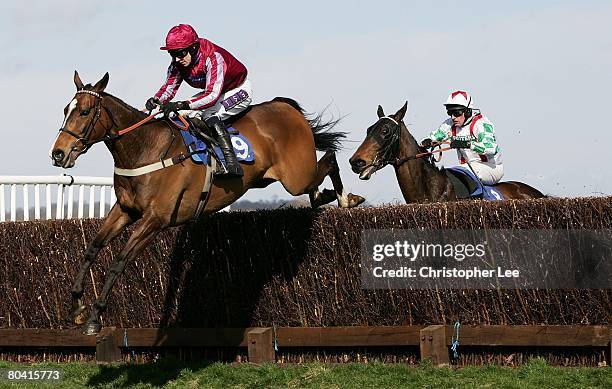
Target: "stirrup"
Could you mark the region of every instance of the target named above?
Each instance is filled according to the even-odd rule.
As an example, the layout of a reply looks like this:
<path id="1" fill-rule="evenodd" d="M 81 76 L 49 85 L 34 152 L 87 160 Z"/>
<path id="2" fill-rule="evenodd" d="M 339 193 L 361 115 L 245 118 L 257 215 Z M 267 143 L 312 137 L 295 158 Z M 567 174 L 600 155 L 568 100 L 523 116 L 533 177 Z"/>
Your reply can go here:
<path id="1" fill-rule="evenodd" d="M 215 172 L 215 177 L 222 178 L 240 178 L 244 176 L 244 172 L 230 172 L 222 163 L 219 168 Z"/>
<path id="2" fill-rule="evenodd" d="M 234 171 L 234 170 L 230 171 L 228 167 L 227 157 L 224 155 L 225 160 L 224 163 L 220 163 L 220 169 L 215 172 L 215 175 L 217 175 L 221 177 L 242 177 L 244 176 L 244 172 L 241 165 L 240 165 L 238 161 L 236 161 L 236 165 L 234 165 L 238 168 Z"/>

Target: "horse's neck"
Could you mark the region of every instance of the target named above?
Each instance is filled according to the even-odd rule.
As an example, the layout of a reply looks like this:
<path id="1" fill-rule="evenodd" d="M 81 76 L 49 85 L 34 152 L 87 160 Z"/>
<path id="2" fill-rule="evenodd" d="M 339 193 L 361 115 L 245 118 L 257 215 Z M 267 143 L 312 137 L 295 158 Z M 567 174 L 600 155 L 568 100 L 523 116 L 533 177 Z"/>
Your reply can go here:
<path id="1" fill-rule="evenodd" d="M 144 125 L 125 134 L 111 143 L 106 143 L 113 157 L 116 166 L 129 169 L 141 166 L 145 164 L 156 162 L 162 157 L 165 151 L 170 147 L 169 153 L 173 152 L 179 142 L 173 141 L 177 138 L 173 136 L 173 130 L 164 124 L 153 122 Z M 137 123 L 147 116 L 141 114 L 135 109 L 124 105 L 113 99 L 108 108 L 111 112 L 113 123 L 112 131 L 119 131 Z M 167 155 L 165 158 L 173 157 L 175 155 Z"/>
<path id="2" fill-rule="evenodd" d="M 395 167 L 398 182 L 406 203 L 415 203 L 429 201 L 436 201 L 440 200 L 443 194 L 447 179 L 444 174 L 421 158 L 408 160 L 408 161 L 400 165 Z M 406 127 L 402 123 L 399 152 L 399 159 L 413 156 L 421 152 L 418 144 Z"/>

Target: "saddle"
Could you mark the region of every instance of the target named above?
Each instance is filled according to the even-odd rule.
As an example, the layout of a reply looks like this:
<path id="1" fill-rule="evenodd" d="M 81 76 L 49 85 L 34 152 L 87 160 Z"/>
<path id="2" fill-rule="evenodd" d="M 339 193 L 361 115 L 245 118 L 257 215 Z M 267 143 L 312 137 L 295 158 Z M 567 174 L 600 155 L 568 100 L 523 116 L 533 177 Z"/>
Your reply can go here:
<path id="1" fill-rule="evenodd" d="M 446 168 L 445 172 L 454 187 L 457 198 L 462 199 L 467 199 L 502 200 L 504 199 L 503 195 L 499 190 L 495 189 L 495 185 L 486 185 L 481 183 L 471 170 L 458 166 L 456 167 Z"/>
<path id="2" fill-rule="evenodd" d="M 212 135 L 208 133 L 206 138 L 204 139 L 196 135 L 200 132 L 194 129 L 195 127 L 190 118 L 184 118 L 189 125 L 186 130 L 183 122 L 176 116 L 168 121 L 178 129 L 179 129 L 184 143 L 188 150 L 192 161 L 197 164 L 204 165 L 208 165 L 209 161 L 209 156 L 211 156 L 221 163 L 225 165 L 225 159 L 216 141 Z M 238 161 L 244 163 L 254 163 L 255 157 L 253 149 L 249 140 L 245 137 L 235 128 L 230 125 L 225 129 L 228 131 L 234 151 Z"/>

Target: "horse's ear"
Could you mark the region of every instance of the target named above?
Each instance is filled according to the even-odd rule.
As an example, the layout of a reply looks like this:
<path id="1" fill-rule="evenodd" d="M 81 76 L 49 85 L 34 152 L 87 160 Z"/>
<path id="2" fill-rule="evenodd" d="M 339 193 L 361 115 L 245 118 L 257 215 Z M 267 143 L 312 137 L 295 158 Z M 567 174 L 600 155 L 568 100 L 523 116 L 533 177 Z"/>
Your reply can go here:
<path id="1" fill-rule="evenodd" d="M 74 82 L 77 89 L 78 90 L 80 90 L 84 88 L 84 85 L 80 78 L 77 71 L 75 69 L 74 78 Z"/>
<path id="2" fill-rule="evenodd" d="M 377 114 L 379 118 L 381 118 L 385 116 L 383 109 L 381 105 L 378 106 Z"/>
<path id="3" fill-rule="evenodd" d="M 403 120 L 404 117 L 406 113 L 408 106 L 408 102 L 406 101 L 402 108 L 399 109 L 394 116 L 395 120 L 399 122 L 399 121 Z"/>
<path id="4" fill-rule="evenodd" d="M 92 90 L 98 92 L 102 92 L 106 87 L 108 83 L 109 79 L 109 73 L 107 72 L 100 81 L 99 81 L 93 86 Z"/>

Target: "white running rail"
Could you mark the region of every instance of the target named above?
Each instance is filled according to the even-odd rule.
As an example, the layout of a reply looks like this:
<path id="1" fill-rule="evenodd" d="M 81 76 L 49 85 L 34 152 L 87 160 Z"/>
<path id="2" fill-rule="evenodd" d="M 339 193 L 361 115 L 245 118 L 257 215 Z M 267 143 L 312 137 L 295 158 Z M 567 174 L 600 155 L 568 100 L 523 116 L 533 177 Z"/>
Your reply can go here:
<path id="1" fill-rule="evenodd" d="M 116 200 L 113 185 L 113 178 L 101 177 L 82 177 L 65 175 L 61 176 L 0 176 L 0 223 L 7 220 L 7 205 L 11 206 L 8 217 L 10 221 L 25 220 L 32 220 L 30 213 L 31 186 L 33 190 L 34 203 L 33 208 L 33 220 L 47 219 L 84 218 L 104 217 Z M 74 216 L 75 195 L 75 187 L 78 191 L 76 204 L 78 209 Z M 23 211 L 21 217 L 17 216 L 18 204 Z M 84 212 L 86 201 L 88 205 L 86 216 Z M 88 188 L 88 196 L 84 195 Z M 8 191 L 8 201 L 5 200 Z M 98 200 L 98 207 L 94 206 Z"/>

